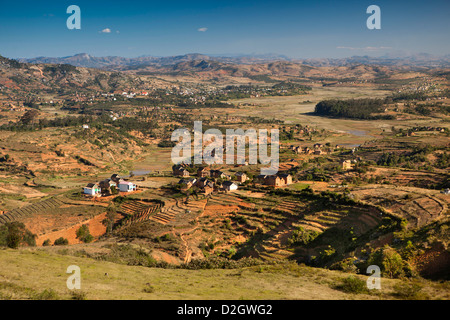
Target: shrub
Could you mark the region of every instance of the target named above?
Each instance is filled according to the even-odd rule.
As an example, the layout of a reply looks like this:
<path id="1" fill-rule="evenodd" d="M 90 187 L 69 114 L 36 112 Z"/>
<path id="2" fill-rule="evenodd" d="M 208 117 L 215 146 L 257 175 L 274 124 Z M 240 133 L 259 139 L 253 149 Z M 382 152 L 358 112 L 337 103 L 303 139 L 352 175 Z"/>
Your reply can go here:
<path id="1" fill-rule="evenodd" d="M 358 269 L 358 268 L 355 264 L 355 259 L 353 258 L 348 258 L 337 262 L 330 266 L 330 269 L 334 270 L 338 270 L 349 273 L 357 273 Z"/>
<path id="2" fill-rule="evenodd" d="M 412 268 L 407 262 L 403 260 L 400 254 L 394 249 L 387 245 L 386 246 L 373 252 L 367 261 L 365 266 L 361 266 L 364 268 L 370 265 L 375 265 L 379 266 L 383 275 L 389 278 L 399 278 L 405 276 L 409 276 L 415 273 Z"/>
<path id="3" fill-rule="evenodd" d="M 114 195 L 119 194 L 119 190 L 114 186 L 111 186 L 111 194 Z"/>
<path id="4" fill-rule="evenodd" d="M 35 240 L 36 236 L 27 229 L 23 223 L 17 222 L 11 222 L 4 225 L 0 227 L 0 246 L 6 246 L 10 248 L 16 249 L 21 245 L 35 246 L 36 244 Z"/>
<path id="5" fill-rule="evenodd" d="M 136 248 L 128 244 L 126 245 L 113 245 L 110 252 L 106 254 L 100 255 L 93 258 L 101 260 L 124 264 L 132 266 L 158 267 L 160 263 L 155 260 L 151 255 L 151 254 L 140 248 Z"/>
<path id="6" fill-rule="evenodd" d="M 85 243 L 89 243 L 93 241 L 94 239 L 94 238 L 90 233 L 88 225 L 83 225 L 77 230 L 76 234 L 77 238 L 78 239 Z"/>
<path id="7" fill-rule="evenodd" d="M 155 291 L 155 287 L 154 287 L 149 283 L 147 283 L 144 288 L 143 291 L 145 293 L 154 293 Z"/>
<path id="8" fill-rule="evenodd" d="M 119 196 L 117 197 L 115 197 L 113 201 L 115 203 L 120 204 L 130 199 L 129 197 Z"/>
<path id="9" fill-rule="evenodd" d="M 45 246 L 50 246 L 50 239 L 46 239 L 43 243 L 42 245 Z"/>
<path id="10" fill-rule="evenodd" d="M 74 300 L 87 300 L 87 294 L 85 292 L 79 291 L 71 291 L 71 299 Z"/>
<path id="11" fill-rule="evenodd" d="M 324 250 L 320 252 L 320 256 L 323 261 L 325 261 L 331 258 L 336 252 L 336 250 L 330 245 L 328 245 L 327 249 L 324 249 Z"/>
<path id="12" fill-rule="evenodd" d="M 404 262 L 400 255 L 393 249 L 391 250 L 385 250 L 383 253 L 383 261 L 382 263 L 385 274 L 387 276 L 391 278 L 395 278 L 399 277 L 403 275 Z"/>
<path id="13" fill-rule="evenodd" d="M 54 241 L 54 245 L 68 245 L 68 239 L 61 237 L 59 238 Z"/>
<path id="14" fill-rule="evenodd" d="M 338 290 L 342 291 L 346 293 L 360 294 L 369 293 L 366 282 L 364 280 L 357 278 L 353 276 L 348 276 L 350 277 L 340 279 L 340 283 L 335 286 L 334 288 Z"/>
<path id="15" fill-rule="evenodd" d="M 168 233 L 164 235 L 161 237 L 161 240 L 166 241 L 172 241 L 173 239 L 171 235 L 171 234 Z"/>
<path id="16" fill-rule="evenodd" d="M 194 270 L 201 269 L 231 269 L 242 268 L 264 264 L 261 260 L 252 258 L 243 258 L 239 260 L 232 260 L 224 258 L 212 256 L 206 259 L 198 259 L 192 260 L 188 263 L 181 266 L 181 268 Z"/>
<path id="17" fill-rule="evenodd" d="M 402 283 L 400 284 L 396 284 L 394 287 L 394 291 L 393 295 L 397 297 L 402 299 L 413 300 L 424 300 L 428 299 L 428 295 L 424 294 L 426 293 L 421 292 L 423 287 L 420 285 L 416 283 Z"/>
<path id="18" fill-rule="evenodd" d="M 305 245 L 313 241 L 319 234 L 319 232 L 310 230 L 307 230 L 300 226 L 297 230 L 293 231 L 292 235 L 291 236 L 288 240 L 288 242 L 289 246 L 300 245 Z"/>
<path id="19" fill-rule="evenodd" d="M 53 290 L 51 289 L 45 289 L 45 290 L 41 292 L 34 295 L 33 298 L 35 300 L 58 300 L 59 298 L 58 294 Z"/>

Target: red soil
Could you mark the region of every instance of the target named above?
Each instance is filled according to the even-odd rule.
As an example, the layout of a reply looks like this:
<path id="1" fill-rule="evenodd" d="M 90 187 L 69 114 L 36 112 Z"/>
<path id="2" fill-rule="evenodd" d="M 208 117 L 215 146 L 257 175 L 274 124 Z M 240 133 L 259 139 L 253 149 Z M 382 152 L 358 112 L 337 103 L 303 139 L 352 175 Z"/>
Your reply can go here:
<path id="1" fill-rule="evenodd" d="M 226 205 L 228 206 L 220 205 L 207 205 L 205 209 L 204 216 L 207 216 L 212 215 L 212 216 L 225 214 L 233 212 L 239 210 L 239 207 L 236 205 Z"/>
<path id="2" fill-rule="evenodd" d="M 61 237 L 66 238 L 69 242 L 69 244 L 78 244 L 83 242 L 76 238 L 76 232 L 82 225 L 87 224 L 89 227 L 90 234 L 96 238 L 106 233 L 106 226 L 101 223 L 106 218 L 106 212 L 105 212 L 89 220 L 84 221 L 76 224 L 66 229 L 61 230 L 40 235 L 36 238 L 36 242 L 37 246 L 42 246 L 42 244 L 45 240 L 49 239 L 51 244 L 53 244 L 55 240 Z"/>

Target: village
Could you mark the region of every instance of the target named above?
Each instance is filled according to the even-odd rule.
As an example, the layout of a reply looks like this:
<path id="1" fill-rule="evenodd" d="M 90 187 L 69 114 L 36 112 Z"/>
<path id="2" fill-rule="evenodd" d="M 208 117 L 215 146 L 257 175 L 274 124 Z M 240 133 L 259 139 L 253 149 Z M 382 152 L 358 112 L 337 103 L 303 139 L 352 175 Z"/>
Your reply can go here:
<path id="1" fill-rule="evenodd" d="M 133 183 L 125 180 L 121 178 L 118 174 L 113 174 L 110 178 L 103 180 L 98 183 L 88 183 L 83 189 L 83 193 L 88 196 L 97 197 L 115 195 L 121 192 L 126 193 L 133 192 L 137 190 L 137 186 Z"/>
<path id="2" fill-rule="evenodd" d="M 187 165 L 174 165 L 172 168 L 174 177 L 181 177 L 177 184 L 180 190 L 185 192 L 194 187 L 198 188 L 205 197 L 215 191 L 220 191 L 231 192 L 238 190 L 239 186 L 249 181 L 250 179 L 245 172 L 236 172 L 234 177 L 220 170 L 211 170 L 206 167 L 199 167 L 196 173 L 196 177 L 191 177 L 191 173 L 186 169 Z M 139 187 L 134 183 L 122 178 L 117 174 L 113 174 L 111 177 L 96 183 L 88 183 L 83 189 L 83 195 L 90 197 L 107 197 L 113 195 L 132 193 L 138 191 Z M 293 183 L 291 174 L 286 173 L 280 173 L 276 175 L 259 175 L 254 178 L 254 182 L 264 186 L 275 187 L 283 187 Z"/>
<path id="3" fill-rule="evenodd" d="M 213 169 L 206 166 L 202 166 L 186 164 L 173 164 L 172 169 L 171 176 L 181 178 L 175 185 L 175 189 L 187 194 L 194 189 L 204 196 L 207 196 L 214 192 L 232 192 L 238 190 L 240 186 L 244 186 L 249 184 L 275 188 L 282 188 L 294 184 L 293 177 L 288 171 L 283 170 L 275 174 L 264 174 L 254 175 L 244 170 L 230 173 L 217 169 Z M 83 195 L 90 197 L 108 197 L 114 195 L 133 193 L 142 189 L 137 184 L 126 179 L 115 173 L 111 177 L 98 182 L 89 182 L 83 189 Z M 301 155 L 317 156 L 330 154 L 334 151 L 341 150 L 346 150 L 344 146 L 337 145 L 334 147 L 324 145 L 320 143 L 316 143 L 311 148 L 292 145 L 282 145 L 281 148 L 292 151 L 296 154 Z M 353 169 L 357 163 L 362 161 L 362 157 L 358 156 L 351 159 L 344 159 L 340 161 L 340 168 L 344 171 L 349 171 Z M 246 161 L 240 165 L 234 165 L 238 167 L 246 167 L 250 164 Z M 357 148 L 353 148 L 348 151 L 351 156 L 356 152 Z M 290 159 L 291 162 L 296 163 L 294 159 Z"/>

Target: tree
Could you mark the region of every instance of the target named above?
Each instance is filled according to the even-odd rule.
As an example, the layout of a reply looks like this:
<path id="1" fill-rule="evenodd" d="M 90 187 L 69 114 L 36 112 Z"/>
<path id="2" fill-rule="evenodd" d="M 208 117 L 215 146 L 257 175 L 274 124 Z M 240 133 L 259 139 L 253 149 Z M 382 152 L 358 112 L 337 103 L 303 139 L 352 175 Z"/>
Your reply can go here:
<path id="1" fill-rule="evenodd" d="M 108 207 L 106 217 L 102 222 L 106 227 L 106 233 L 109 234 L 112 232 L 113 228 L 117 215 L 116 209 L 113 207 Z"/>
<path id="2" fill-rule="evenodd" d="M 93 241 L 94 239 L 94 238 L 90 233 L 88 225 L 83 225 L 77 230 L 76 234 L 77 238 L 78 239 L 85 243 L 89 243 Z"/>
<path id="3" fill-rule="evenodd" d="M 34 122 L 37 118 L 39 114 L 39 113 L 37 110 L 33 109 L 32 110 L 28 110 L 20 119 L 20 122 L 25 125 L 27 125 Z"/>
<path id="4" fill-rule="evenodd" d="M 383 253 L 383 267 L 386 275 L 390 278 L 397 278 L 403 275 L 403 272 L 404 262 L 400 255 L 393 249 L 386 249 Z"/>
<path id="5" fill-rule="evenodd" d="M 119 194 L 119 190 L 114 186 L 111 186 L 110 188 L 112 196 L 113 195 Z"/>
<path id="6" fill-rule="evenodd" d="M 27 229 L 23 223 L 17 222 L 11 222 L 4 225 L 0 227 L 0 246 L 6 246 L 10 248 L 16 249 L 21 245 L 35 246 L 36 244 L 35 240 L 36 236 Z"/>
<path id="7" fill-rule="evenodd" d="M 379 249 L 372 253 L 368 260 L 368 264 L 372 265 L 376 265 L 380 267 L 384 275 L 389 278 L 398 278 L 404 275 L 404 270 L 406 266 L 405 262 L 397 251 L 393 248 L 388 245 L 383 246 L 385 247 Z"/>
<path id="8" fill-rule="evenodd" d="M 7 245 L 10 248 L 17 249 L 19 246 L 21 241 L 21 237 L 17 229 L 8 234 L 6 239 Z"/>

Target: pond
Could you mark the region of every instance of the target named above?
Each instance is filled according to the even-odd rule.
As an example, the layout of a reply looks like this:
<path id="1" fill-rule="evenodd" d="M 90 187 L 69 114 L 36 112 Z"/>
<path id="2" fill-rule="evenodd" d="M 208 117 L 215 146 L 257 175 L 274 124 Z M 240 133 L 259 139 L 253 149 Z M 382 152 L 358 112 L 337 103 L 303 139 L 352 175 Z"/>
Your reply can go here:
<path id="1" fill-rule="evenodd" d="M 130 171 L 130 174 L 126 177 L 130 177 L 131 175 L 138 176 L 146 175 L 152 172 L 149 170 L 132 170 L 134 171 Z"/>
<path id="2" fill-rule="evenodd" d="M 359 130 L 349 130 L 351 131 L 346 131 L 349 133 L 353 135 L 360 136 L 366 136 L 367 131 Z"/>

